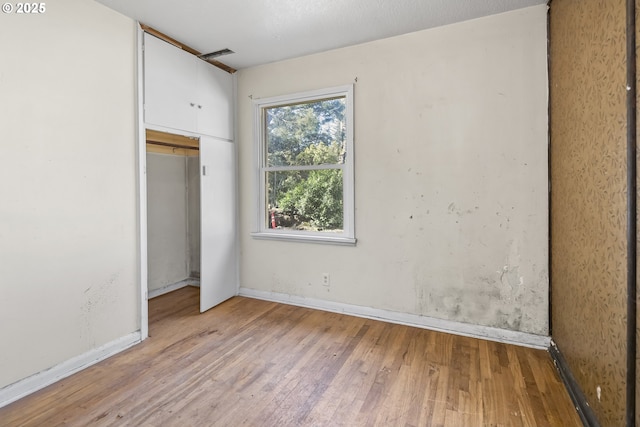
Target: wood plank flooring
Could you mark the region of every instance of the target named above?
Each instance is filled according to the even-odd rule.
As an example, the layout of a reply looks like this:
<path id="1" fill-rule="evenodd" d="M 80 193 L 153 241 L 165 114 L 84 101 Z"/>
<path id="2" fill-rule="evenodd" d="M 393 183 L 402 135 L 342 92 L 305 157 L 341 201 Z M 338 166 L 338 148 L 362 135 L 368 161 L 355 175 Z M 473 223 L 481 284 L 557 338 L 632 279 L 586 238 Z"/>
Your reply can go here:
<path id="1" fill-rule="evenodd" d="M 150 337 L 141 344 L 31 395 L 0 410 L 0 426 L 364 426 L 581 426 L 579 418 L 547 352 L 370 320 L 240 297 L 236 297 L 203 314 L 198 314 L 198 289 L 187 287 L 149 301 Z"/>

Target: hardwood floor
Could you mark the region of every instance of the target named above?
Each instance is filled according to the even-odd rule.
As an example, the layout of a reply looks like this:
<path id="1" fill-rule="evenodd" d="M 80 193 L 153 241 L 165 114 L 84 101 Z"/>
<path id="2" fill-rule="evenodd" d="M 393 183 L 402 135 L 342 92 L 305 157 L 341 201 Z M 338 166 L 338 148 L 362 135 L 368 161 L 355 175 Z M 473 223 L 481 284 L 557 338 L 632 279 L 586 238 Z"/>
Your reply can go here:
<path id="1" fill-rule="evenodd" d="M 184 288 L 149 301 L 150 337 L 141 344 L 10 405 L 0 410 L 0 426 L 373 426 L 581 426 L 580 421 L 547 352 L 342 315 L 240 297 L 236 297 L 203 314 L 198 314 L 198 288 Z"/>

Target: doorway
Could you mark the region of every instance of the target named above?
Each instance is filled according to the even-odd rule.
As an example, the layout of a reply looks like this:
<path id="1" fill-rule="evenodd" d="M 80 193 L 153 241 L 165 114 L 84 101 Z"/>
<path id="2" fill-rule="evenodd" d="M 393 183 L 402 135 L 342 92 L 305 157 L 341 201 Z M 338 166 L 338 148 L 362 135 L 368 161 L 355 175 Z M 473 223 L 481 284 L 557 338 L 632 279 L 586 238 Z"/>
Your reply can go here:
<path id="1" fill-rule="evenodd" d="M 146 232 L 141 238 L 145 248 L 140 258 L 147 261 L 141 267 L 141 277 L 145 307 L 147 299 L 188 285 L 200 285 L 200 313 L 205 311 L 237 294 L 238 289 L 237 270 L 235 179 L 235 147 L 232 141 L 204 135 L 181 135 L 147 129 L 145 134 L 146 152 L 144 168 L 145 184 L 142 195 L 145 199 L 142 222 Z M 148 314 L 143 306 L 141 324 L 142 338 L 146 338 Z"/>
<path id="2" fill-rule="evenodd" d="M 148 276 L 147 287 L 149 299 L 186 286 L 200 286 L 200 203 L 199 150 L 200 138 L 174 134 L 146 129 L 147 200 L 147 260 Z"/>

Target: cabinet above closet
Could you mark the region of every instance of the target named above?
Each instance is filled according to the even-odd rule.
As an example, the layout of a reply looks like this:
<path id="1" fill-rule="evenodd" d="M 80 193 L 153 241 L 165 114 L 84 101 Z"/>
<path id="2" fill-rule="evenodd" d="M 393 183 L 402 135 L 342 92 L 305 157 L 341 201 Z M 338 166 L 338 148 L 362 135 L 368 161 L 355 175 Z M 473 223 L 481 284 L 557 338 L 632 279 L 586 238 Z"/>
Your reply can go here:
<path id="1" fill-rule="evenodd" d="M 233 90 L 232 75 L 202 60 L 195 56 L 145 32 L 144 37 L 144 118 L 145 124 L 192 132 L 229 140 L 233 140 Z"/>

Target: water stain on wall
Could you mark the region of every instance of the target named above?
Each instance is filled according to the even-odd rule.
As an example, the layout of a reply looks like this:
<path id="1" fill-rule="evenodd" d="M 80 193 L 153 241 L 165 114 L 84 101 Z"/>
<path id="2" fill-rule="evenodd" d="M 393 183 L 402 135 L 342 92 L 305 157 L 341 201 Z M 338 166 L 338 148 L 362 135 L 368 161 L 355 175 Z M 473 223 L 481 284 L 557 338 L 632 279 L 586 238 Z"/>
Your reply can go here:
<path id="1" fill-rule="evenodd" d="M 536 325 L 534 318 L 523 311 L 522 307 L 537 306 L 544 303 L 544 299 L 535 290 L 523 287 L 524 279 L 520 274 L 518 266 L 511 267 L 507 265 L 498 269 L 491 275 L 484 275 L 465 282 L 462 286 L 436 286 L 422 282 L 416 282 L 414 287 L 416 295 L 416 311 L 424 315 L 450 320 L 487 326 L 516 331 L 523 331 L 523 324 Z M 547 283 L 546 274 L 541 274 L 537 279 L 543 284 Z M 545 325 L 537 325 L 543 331 Z"/>

